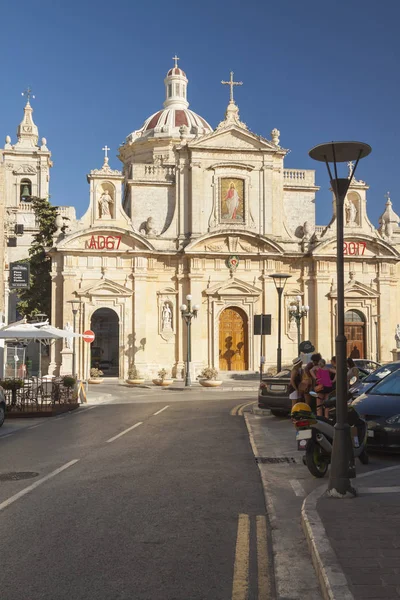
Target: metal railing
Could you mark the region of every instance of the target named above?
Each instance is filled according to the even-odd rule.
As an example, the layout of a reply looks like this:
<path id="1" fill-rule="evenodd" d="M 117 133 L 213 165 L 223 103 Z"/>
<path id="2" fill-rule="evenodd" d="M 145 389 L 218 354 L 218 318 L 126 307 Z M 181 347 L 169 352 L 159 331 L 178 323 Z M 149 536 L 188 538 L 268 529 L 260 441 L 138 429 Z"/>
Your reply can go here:
<path id="1" fill-rule="evenodd" d="M 7 389 L 2 388 L 5 397 L 7 412 L 29 412 L 49 410 L 56 405 L 77 403 L 77 399 L 74 396 L 74 388 L 63 386 L 63 378 L 58 378 L 50 379 L 33 377 L 33 378 L 23 380 L 5 380 L 4 385 Z"/>

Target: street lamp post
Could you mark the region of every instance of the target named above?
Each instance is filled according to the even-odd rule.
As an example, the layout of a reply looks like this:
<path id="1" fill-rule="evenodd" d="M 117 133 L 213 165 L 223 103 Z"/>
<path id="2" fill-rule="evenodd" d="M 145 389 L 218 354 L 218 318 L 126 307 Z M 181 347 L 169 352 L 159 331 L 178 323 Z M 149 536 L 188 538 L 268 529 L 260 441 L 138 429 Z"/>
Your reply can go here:
<path id="1" fill-rule="evenodd" d="M 373 316 L 375 324 L 375 329 L 376 349 L 376 362 L 379 363 L 380 356 L 379 347 L 379 320 L 381 316 L 382 315 L 378 314 Z"/>
<path id="2" fill-rule="evenodd" d="M 73 317 L 73 332 L 76 333 L 76 325 L 77 315 L 81 304 L 81 300 L 72 300 L 68 302 L 71 304 L 71 305 Z M 76 337 L 73 337 L 73 344 L 72 367 L 72 373 L 73 377 L 76 377 Z"/>
<path id="3" fill-rule="evenodd" d="M 281 331 L 282 309 L 282 295 L 288 278 L 292 277 L 287 274 L 281 273 L 277 273 L 269 276 L 273 279 L 276 289 L 278 293 L 278 334 L 277 357 L 277 372 L 280 373 L 282 366 L 282 360 L 281 337 Z"/>
<path id="4" fill-rule="evenodd" d="M 186 298 L 188 304 L 182 304 L 180 307 L 182 317 L 185 322 L 187 326 L 187 349 L 186 364 L 185 383 L 185 387 L 190 387 L 191 385 L 190 367 L 191 359 L 191 322 L 193 318 L 196 318 L 200 307 L 196 304 L 192 306 L 192 297 L 189 293 Z"/>
<path id="5" fill-rule="evenodd" d="M 295 319 L 297 327 L 298 341 L 298 354 L 300 354 L 301 332 L 301 322 L 304 316 L 305 318 L 309 311 L 309 306 L 301 305 L 301 297 L 297 295 L 296 301 L 291 303 L 289 309 L 290 316 Z"/>
<path id="6" fill-rule="evenodd" d="M 336 348 L 336 417 L 329 483 L 328 488 L 328 494 L 337 498 L 344 498 L 348 492 L 353 495 L 357 494 L 350 482 L 350 478 L 355 476 L 354 459 L 349 425 L 347 421 L 347 379 L 346 356 L 346 341 L 344 325 L 344 201 L 360 159 L 368 155 L 371 151 L 371 147 L 365 143 L 357 142 L 332 142 L 316 146 L 310 150 L 309 155 L 312 159 L 326 163 L 336 203 L 337 265 L 337 333 L 335 342 Z M 337 169 L 337 163 L 345 162 L 351 163 L 356 161 L 350 175 L 346 178 L 338 178 Z M 329 163 L 334 163 L 334 178 L 332 174 Z"/>

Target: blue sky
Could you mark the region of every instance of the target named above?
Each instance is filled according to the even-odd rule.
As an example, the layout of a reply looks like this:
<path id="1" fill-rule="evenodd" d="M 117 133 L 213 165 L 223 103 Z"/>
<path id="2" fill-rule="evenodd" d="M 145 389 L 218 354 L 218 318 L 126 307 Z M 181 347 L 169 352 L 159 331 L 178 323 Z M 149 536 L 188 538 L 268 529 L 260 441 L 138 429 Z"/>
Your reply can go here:
<path id="1" fill-rule="evenodd" d="M 30 83 L 36 96 L 32 103 L 40 136 L 45 136 L 54 161 L 51 177 L 52 202 L 56 205 L 75 205 L 79 217 L 87 208 L 89 188 L 85 176 L 90 170 L 101 166 L 104 143 L 111 147 L 110 166 L 120 168 L 116 150 L 130 132 L 140 127 L 146 118 L 161 107 L 164 99 L 164 78 L 176 52 L 189 79 L 188 96 L 191 107 L 215 127 L 223 117 L 228 100 L 229 89 L 219 83 L 234 69 L 236 79 L 245 84 L 235 92 L 241 118 L 253 132 L 269 138 L 274 126 L 281 130 L 281 145 L 291 150 L 284 163 L 287 168 L 316 168 L 317 184 L 322 187 L 317 196 L 317 223 L 328 223 L 331 212 L 331 200 L 325 167 L 310 160 L 307 151 L 316 144 L 331 140 L 353 139 L 367 142 L 373 147 L 372 154 L 359 164 L 358 177 L 369 183 L 368 214 L 375 225 L 384 209 L 385 193 L 390 190 L 394 209 L 400 214 L 400 193 L 398 184 L 400 127 L 399 42 L 398 28 L 400 5 L 396 0 L 336 0 L 330 3 L 319 0 L 273 0 L 206 0 L 191 2 L 180 0 L 141 2 L 134 0 L 97 1 L 21 0 L 2 6 L 2 92 L 0 96 L 0 136 L 11 135 L 14 143 L 16 128 L 22 117 L 24 102 L 20 92 Z"/>

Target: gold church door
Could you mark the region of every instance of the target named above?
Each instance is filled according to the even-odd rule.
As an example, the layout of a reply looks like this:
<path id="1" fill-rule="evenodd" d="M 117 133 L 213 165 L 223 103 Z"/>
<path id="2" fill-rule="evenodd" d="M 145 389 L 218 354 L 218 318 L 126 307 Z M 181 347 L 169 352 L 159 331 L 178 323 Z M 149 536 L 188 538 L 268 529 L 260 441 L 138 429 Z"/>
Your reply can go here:
<path id="1" fill-rule="evenodd" d="M 248 369 L 248 360 L 247 317 L 241 309 L 237 308 L 227 308 L 221 313 L 219 321 L 219 369 L 222 371 L 242 371 Z"/>

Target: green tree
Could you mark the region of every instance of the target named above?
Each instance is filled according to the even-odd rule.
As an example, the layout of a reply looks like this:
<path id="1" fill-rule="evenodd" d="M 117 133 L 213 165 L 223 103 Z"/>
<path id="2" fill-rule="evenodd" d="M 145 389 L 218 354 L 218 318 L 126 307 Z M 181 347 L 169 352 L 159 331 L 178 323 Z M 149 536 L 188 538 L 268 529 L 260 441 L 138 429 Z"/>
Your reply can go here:
<path id="1" fill-rule="evenodd" d="M 42 199 L 37 197 L 33 197 L 31 202 L 36 216 L 36 222 L 39 232 L 33 236 L 33 241 L 29 250 L 30 258 L 26 260 L 30 265 L 30 288 L 19 292 L 19 298 L 20 300 L 17 306 L 19 312 L 24 316 L 31 318 L 36 314 L 40 313 L 44 313 L 51 319 L 51 258 L 47 253 L 53 244 L 53 236 L 57 229 L 55 222 L 58 212 L 57 207 L 52 206 L 47 199 Z"/>

